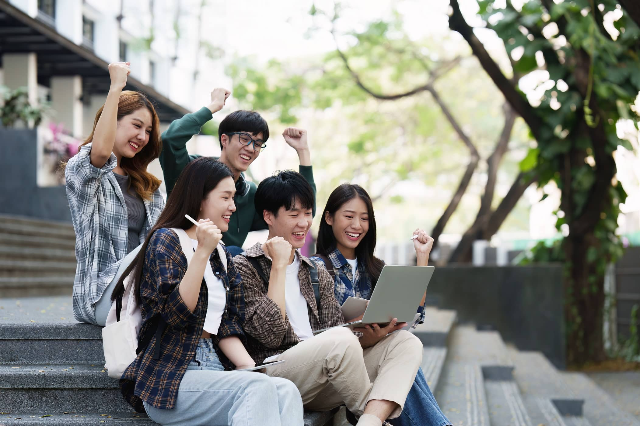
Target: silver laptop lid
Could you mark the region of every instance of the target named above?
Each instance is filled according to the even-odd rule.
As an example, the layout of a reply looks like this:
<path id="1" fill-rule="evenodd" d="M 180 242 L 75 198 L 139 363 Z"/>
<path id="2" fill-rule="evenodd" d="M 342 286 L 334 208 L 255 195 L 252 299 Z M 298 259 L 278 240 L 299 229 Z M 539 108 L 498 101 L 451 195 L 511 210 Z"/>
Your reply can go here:
<path id="1" fill-rule="evenodd" d="M 362 319 L 362 323 L 366 324 L 377 323 L 387 323 L 394 318 L 398 318 L 398 322 L 412 322 L 435 269 L 433 266 L 422 267 L 412 266 L 385 265 L 382 270 L 369 303 Z"/>

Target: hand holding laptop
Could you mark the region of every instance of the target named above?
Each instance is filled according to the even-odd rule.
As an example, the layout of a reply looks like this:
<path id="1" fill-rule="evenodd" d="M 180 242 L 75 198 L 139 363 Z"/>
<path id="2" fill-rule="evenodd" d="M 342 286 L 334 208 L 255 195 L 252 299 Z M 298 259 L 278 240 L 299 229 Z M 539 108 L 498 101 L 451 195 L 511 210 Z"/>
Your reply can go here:
<path id="1" fill-rule="evenodd" d="M 382 327 L 377 324 L 368 324 L 362 327 L 353 328 L 353 331 L 362 333 L 360 340 L 362 347 L 365 348 L 373 346 L 389 334 L 405 327 L 407 324 L 406 322 L 398 323 L 397 318 L 393 318 L 389 324 L 384 327 Z"/>

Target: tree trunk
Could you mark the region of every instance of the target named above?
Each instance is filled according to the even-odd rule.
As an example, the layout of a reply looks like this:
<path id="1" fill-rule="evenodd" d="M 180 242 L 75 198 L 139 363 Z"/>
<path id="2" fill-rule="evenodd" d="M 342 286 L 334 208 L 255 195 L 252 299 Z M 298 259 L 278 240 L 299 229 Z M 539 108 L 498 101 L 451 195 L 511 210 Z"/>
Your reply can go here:
<path id="1" fill-rule="evenodd" d="M 493 153 L 487 160 L 487 180 L 483 196 L 481 198 L 481 204 L 476 217 L 473 223 L 463 235 L 461 241 L 450 258 L 457 262 L 471 262 L 471 245 L 482 233 L 491 214 L 491 208 L 493 201 L 498 170 L 503 157 L 508 150 L 508 145 L 516 117 L 515 112 L 506 103 L 503 107 L 505 122 L 501 133 Z"/>
<path id="2" fill-rule="evenodd" d="M 481 239 L 488 240 L 498 231 L 521 197 L 526 189 L 537 180 L 537 176 L 527 173 L 520 173 L 516 178 L 510 189 L 496 209 L 489 214 L 484 221 L 477 221 L 464 233 L 460 242 L 448 260 L 449 263 L 469 263 L 472 259 L 472 246 L 474 241 Z"/>
<path id="3" fill-rule="evenodd" d="M 627 12 L 628 14 L 639 27 L 640 25 L 640 2 L 637 0 L 619 0 L 619 2 L 622 6 Z"/>

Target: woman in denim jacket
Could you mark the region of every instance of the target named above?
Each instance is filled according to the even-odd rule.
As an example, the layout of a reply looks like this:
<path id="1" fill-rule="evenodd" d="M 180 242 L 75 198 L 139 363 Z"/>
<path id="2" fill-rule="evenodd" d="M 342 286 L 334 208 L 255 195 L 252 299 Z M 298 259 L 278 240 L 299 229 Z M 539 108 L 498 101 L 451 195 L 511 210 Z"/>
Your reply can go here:
<path id="1" fill-rule="evenodd" d="M 317 254 L 312 259 L 323 262 L 334 278 L 335 296 L 342 305 L 349 297 L 370 298 L 384 264 L 382 260 L 374 256 L 376 240 L 376 225 L 372 202 L 367 192 L 360 185 L 344 184 L 337 187 L 330 195 L 322 215 L 317 244 Z M 389 421 L 392 425 L 399 426 L 423 425 L 428 426 L 442 426 L 451 424 L 439 407 L 426 381 L 423 371 L 419 369 L 413 385 L 408 394 L 403 411 L 399 417 Z M 414 246 L 416 253 L 418 266 L 426 266 L 434 240 L 423 231 L 419 229 L 414 232 Z M 376 324 L 355 330 L 380 339 L 404 325 L 392 323 L 382 329 Z M 423 306 L 419 306 L 419 322 L 424 318 Z"/>
<path id="2" fill-rule="evenodd" d="M 76 249 L 77 267 L 73 290 L 73 309 L 76 320 L 104 326 L 111 303 L 110 297 L 118 275 L 136 254 L 137 249 L 155 223 L 165 203 L 159 191 L 160 181 L 147 171 L 148 164 L 159 156 L 161 149 L 159 119 L 153 106 L 143 94 L 132 91 L 123 91 L 129 72 L 129 63 L 115 63 L 109 65 L 111 85 L 105 104 L 97 112 L 92 132 L 76 155 L 70 159 L 65 168 L 66 190 L 76 237 Z"/>
<path id="3" fill-rule="evenodd" d="M 120 386 L 125 399 L 138 411 L 146 411 L 151 419 L 163 425 L 301 426 L 303 422 L 303 408 L 300 393 L 292 382 L 258 373 L 245 371 L 224 371 L 232 368 L 241 369 L 256 365 L 244 347 L 245 338 L 242 327 L 245 313 L 242 281 L 227 250 L 220 241 L 229 224 L 229 219 L 235 210 L 234 197 L 236 191 L 232 173 L 227 166 L 211 158 L 203 157 L 189 163 L 180 176 L 168 200 L 167 205 L 132 264 L 124 271 L 123 278 L 132 273 L 134 289 L 143 316 L 139 342 L 148 342 L 122 376 Z M 193 257 L 188 263 L 175 228 L 183 229 L 192 241 Z M 122 277 L 113 292 L 114 298 L 124 292 Z M 189 222 L 185 215 L 197 218 L 198 226 Z M 220 257 L 221 251 L 226 256 L 225 263 Z"/>

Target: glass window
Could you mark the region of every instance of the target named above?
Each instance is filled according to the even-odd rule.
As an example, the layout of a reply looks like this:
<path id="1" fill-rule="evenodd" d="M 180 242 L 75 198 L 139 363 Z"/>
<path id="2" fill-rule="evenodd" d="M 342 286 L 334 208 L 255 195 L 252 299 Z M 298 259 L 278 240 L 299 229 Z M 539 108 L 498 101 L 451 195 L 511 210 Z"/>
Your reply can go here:
<path id="1" fill-rule="evenodd" d="M 155 86 L 156 82 L 156 64 L 154 61 L 150 61 L 149 66 L 149 74 L 150 84 L 153 86 Z"/>
<path id="2" fill-rule="evenodd" d="M 127 44 L 123 41 L 121 40 L 119 43 L 119 58 L 120 62 L 126 62 L 127 60 L 127 52 L 128 48 Z"/>
<path id="3" fill-rule="evenodd" d="M 83 44 L 88 47 L 93 48 L 94 38 L 94 21 L 91 20 L 83 16 Z"/>
<path id="4" fill-rule="evenodd" d="M 49 16 L 50 17 L 55 18 L 55 11 L 56 1 L 54 0 L 38 0 L 38 10 L 44 14 Z"/>

